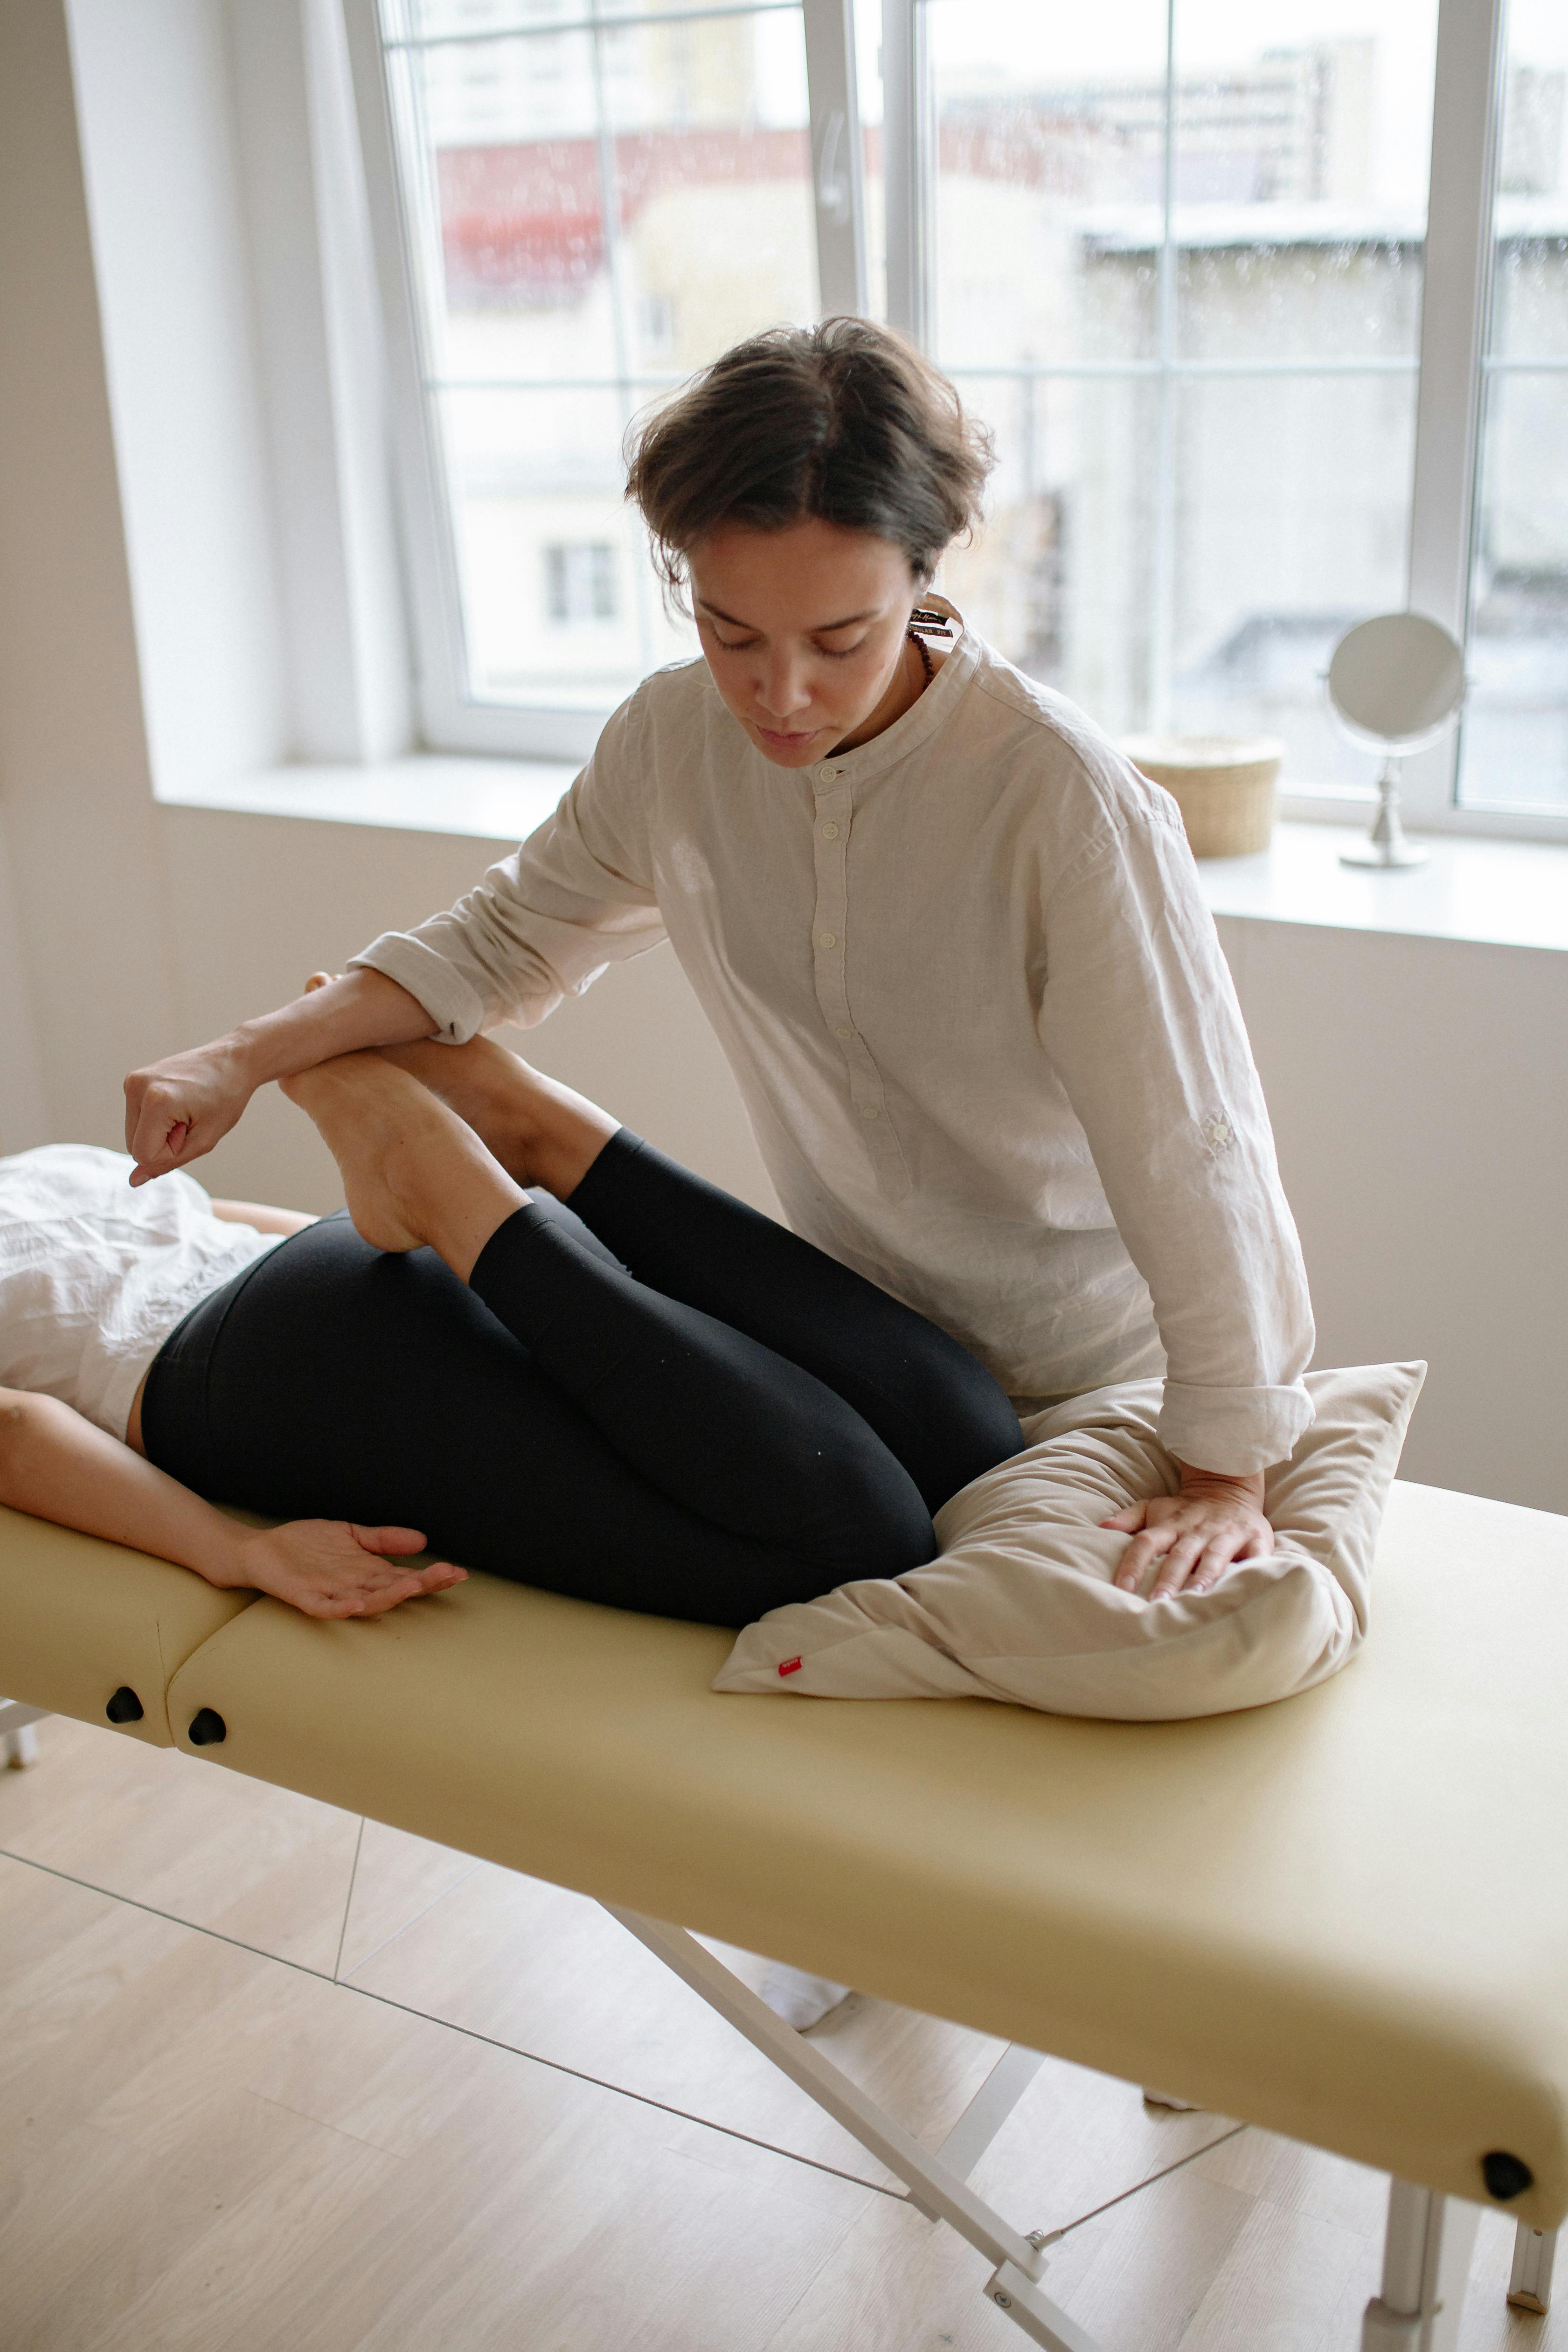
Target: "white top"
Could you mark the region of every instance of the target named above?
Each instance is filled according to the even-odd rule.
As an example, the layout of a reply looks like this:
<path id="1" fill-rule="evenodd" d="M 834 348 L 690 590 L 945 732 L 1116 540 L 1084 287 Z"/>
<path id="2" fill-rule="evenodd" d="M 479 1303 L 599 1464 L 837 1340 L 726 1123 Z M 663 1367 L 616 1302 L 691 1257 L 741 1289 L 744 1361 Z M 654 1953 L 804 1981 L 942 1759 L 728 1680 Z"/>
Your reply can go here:
<path id="1" fill-rule="evenodd" d="M 177 1171 L 133 1192 L 127 1181 L 134 1162 L 125 1155 L 89 1146 L 56 1144 L 0 1160 L 0 1386 L 54 1395 L 121 1440 L 137 1389 L 163 1342 L 191 1308 L 282 1238 L 215 1217 L 206 1192 L 194 1179 Z"/>
<path id="2" fill-rule="evenodd" d="M 1314 1341 L 1304 1270 L 1239 1010 L 1176 810 L 1079 712 L 965 632 L 911 709 L 873 741 L 797 772 L 778 770 L 752 747 L 700 660 L 658 672 L 609 719 L 591 761 L 550 820 L 448 914 L 378 940 L 357 959 L 405 985 L 454 1043 L 507 1017 L 533 1024 L 605 968 L 668 937 L 725 1049 L 786 1215 L 796 1231 L 924 1313 L 974 1350 L 1015 1398 L 1037 1400 L 1167 1370 L 1161 1437 L 1180 1459 L 1236 1475 L 1283 1459 L 1312 1416 L 1301 1379 Z"/>

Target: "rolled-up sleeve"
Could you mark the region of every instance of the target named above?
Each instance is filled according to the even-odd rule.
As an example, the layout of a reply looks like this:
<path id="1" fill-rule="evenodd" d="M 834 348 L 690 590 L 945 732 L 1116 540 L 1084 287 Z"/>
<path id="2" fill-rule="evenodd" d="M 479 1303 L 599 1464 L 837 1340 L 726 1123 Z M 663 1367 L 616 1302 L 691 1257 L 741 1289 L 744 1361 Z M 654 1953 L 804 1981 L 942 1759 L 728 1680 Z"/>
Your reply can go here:
<path id="1" fill-rule="evenodd" d="M 534 1026 L 569 994 L 581 994 L 611 962 L 633 957 L 658 944 L 666 934 L 649 877 L 651 865 L 643 810 L 637 697 L 608 721 L 593 757 L 547 822 L 451 908 L 405 932 L 387 932 L 351 960 L 351 968 L 378 970 L 407 990 L 436 1022 L 438 1039 L 458 1044 L 505 1019 Z"/>
<path id="2" fill-rule="evenodd" d="M 1169 1451 L 1192 1466 L 1238 1475 L 1286 1459 L 1313 1415 L 1303 1379 L 1315 1339 L 1300 1240 L 1280 1182 L 1268 1118 L 1232 982 L 1174 808 L 1146 808 L 1107 828 L 1058 883 L 1045 908 L 1046 976 L 1039 1016 L 1040 1036 L 1083 1127 L 1116 1224 L 1150 1291 L 1168 1365 L 1160 1433 Z"/>

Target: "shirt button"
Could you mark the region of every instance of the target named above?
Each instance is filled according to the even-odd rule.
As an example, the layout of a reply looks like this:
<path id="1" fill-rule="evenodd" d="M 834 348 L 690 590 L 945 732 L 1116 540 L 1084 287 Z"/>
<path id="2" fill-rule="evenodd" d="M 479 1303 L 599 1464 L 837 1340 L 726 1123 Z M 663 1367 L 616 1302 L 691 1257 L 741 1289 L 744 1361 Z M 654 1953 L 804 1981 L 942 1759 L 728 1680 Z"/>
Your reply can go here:
<path id="1" fill-rule="evenodd" d="M 822 828 L 822 838 L 832 842 L 839 836 L 839 827 L 837 823 L 829 822 L 824 824 Z"/>
<path id="2" fill-rule="evenodd" d="M 819 943 L 823 949 L 830 950 L 837 945 L 837 935 L 830 931 L 824 931 L 820 936 Z"/>
<path id="3" fill-rule="evenodd" d="M 854 1032 L 850 1026 L 844 1024 L 838 1024 L 836 1033 L 840 1039 L 847 1040 L 853 1037 Z"/>
<path id="4" fill-rule="evenodd" d="M 879 1116 L 879 1110 L 878 1106 L 874 1104 L 866 1104 L 861 1107 L 861 1115 L 863 1118 L 869 1121 L 876 1120 Z"/>
<path id="5" fill-rule="evenodd" d="M 821 778 L 824 782 L 830 782 L 837 781 L 842 771 L 836 765 L 827 764 L 822 766 L 819 772 Z"/>

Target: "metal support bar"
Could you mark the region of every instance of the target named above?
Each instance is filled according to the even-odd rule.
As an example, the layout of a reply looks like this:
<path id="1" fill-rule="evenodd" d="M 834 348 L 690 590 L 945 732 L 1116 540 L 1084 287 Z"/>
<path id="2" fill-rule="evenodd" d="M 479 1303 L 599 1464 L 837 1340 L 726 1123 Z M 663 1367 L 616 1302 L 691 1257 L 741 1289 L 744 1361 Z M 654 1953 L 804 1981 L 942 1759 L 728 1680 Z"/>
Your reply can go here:
<path id="1" fill-rule="evenodd" d="M 1042 2055 L 1015 2042 L 1007 2047 L 937 2149 L 937 2159 L 960 2179 L 967 2179 L 1044 2063 Z"/>
<path id="2" fill-rule="evenodd" d="M 1478 2206 L 1396 2180 L 1391 2180 L 1381 2294 L 1367 2305 L 1363 2321 L 1361 2352 L 1457 2352 L 1469 2262 L 1479 2215 Z"/>
<path id="3" fill-rule="evenodd" d="M 1517 2225 L 1513 2258 L 1507 2299 L 1514 2307 L 1543 2315 L 1550 2310 L 1552 2280 L 1558 2231 L 1536 2231 L 1521 2221 Z"/>
<path id="4" fill-rule="evenodd" d="M 745 1985 L 683 1929 L 605 1903 L 605 1909 L 878 2159 L 907 2184 L 910 2202 L 931 2221 L 945 2221 L 994 2266 L 985 2294 L 1044 2352 L 1100 2352 L 1095 2342 L 1044 2294 L 1037 2283 L 1045 2263 L 1041 2252 L 969 2189 L 962 2178 L 920 2143 L 802 2036 L 787 2026 Z"/>

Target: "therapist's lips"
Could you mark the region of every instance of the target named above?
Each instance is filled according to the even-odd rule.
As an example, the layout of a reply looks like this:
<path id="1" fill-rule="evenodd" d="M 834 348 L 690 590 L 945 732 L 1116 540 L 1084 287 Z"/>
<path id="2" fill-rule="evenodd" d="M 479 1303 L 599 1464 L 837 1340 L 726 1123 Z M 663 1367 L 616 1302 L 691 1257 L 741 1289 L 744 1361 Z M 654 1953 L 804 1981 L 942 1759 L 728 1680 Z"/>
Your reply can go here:
<path id="1" fill-rule="evenodd" d="M 817 730 L 789 732 L 784 732 L 768 729 L 757 722 L 753 722 L 758 735 L 765 741 L 782 748 L 795 747 L 813 739 L 823 730 Z"/>

